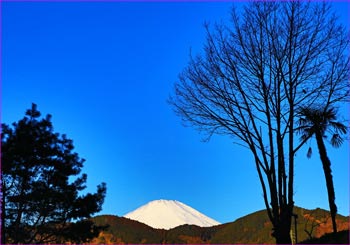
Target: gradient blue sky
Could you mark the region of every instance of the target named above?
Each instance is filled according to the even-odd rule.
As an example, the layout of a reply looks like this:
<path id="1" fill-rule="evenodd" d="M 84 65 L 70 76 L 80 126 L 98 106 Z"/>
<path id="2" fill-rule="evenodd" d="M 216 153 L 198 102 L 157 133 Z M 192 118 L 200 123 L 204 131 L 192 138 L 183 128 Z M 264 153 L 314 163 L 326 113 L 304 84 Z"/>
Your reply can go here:
<path id="1" fill-rule="evenodd" d="M 150 2 L 146 3 L 90 2 L 2 2 L 2 122 L 9 124 L 20 119 L 33 102 L 37 103 L 40 111 L 44 114 L 50 113 L 56 131 L 67 134 L 73 141 L 79 155 L 87 160 L 83 170 L 88 176 L 88 191 L 96 191 L 96 184 L 107 182 L 107 195 L 101 213 L 121 216 L 152 200 L 159 199 L 171 199 L 183 202 L 221 222 L 228 222 L 247 214 L 264 208 L 260 183 L 249 151 L 232 143 L 230 137 L 214 136 L 208 144 L 201 142 L 202 136 L 192 128 L 184 128 L 166 101 L 180 72 L 188 64 L 190 49 L 195 54 L 201 51 L 205 40 L 204 22 L 228 21 L 232 3 L 227 2 L 183 3 Z M 305 156 L 307 149 L 302 149 L 296 157 L 295 190 L 295 204 L 307 208 L 328 208 L 326 189 L 321 165 L 316 148 L 310 161 Z M 339 213 L 349 215 L 349 145 L 347 141 L 339 150 L 328 150 L 333 169 L 336 197 Z M 344 24 L 348 23 L 349 3 L 334 2 L 334 7 Z M 348 116 L 348 109 L 344 106 L 342 110 L 343 116 Z"/>

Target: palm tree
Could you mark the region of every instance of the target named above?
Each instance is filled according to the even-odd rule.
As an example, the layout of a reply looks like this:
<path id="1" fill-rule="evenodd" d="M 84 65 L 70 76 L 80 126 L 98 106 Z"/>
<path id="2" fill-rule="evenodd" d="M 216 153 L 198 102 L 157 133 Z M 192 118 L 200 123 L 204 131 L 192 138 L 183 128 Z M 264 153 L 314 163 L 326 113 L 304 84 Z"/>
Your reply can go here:
<path id="1" fill-rule="evenodd" d="M 340 122 L 336 121 L 336 112 L 335 108 L 327 108 L 323 109 L 315 108 L 311 108 L 305 107 L 300 110 L 300 118 L 298 122 L 298 133 L 301 134 L 301 140 L 305 142 L 312 137 L 315 136 L 317 143 L 318 149 L 324 172 L 328 194 L 328 197 L 333 228 L 333 233 L 337 232 L 335 217 L 337 212 L 337 207 L 335 203 L 335 194 L 332 176 L 331 163 L 327 155 L 324 139 L 326 136 L 326 132 L 332 135 L 330 142 L 332 146 L 338 148 L 342 144 L 344 140 L 341 136 L 342 134 L 346 134 L 347 130 L 346 126 Z M 311 146 L 308 151 L 307 156 L 310 159 L 312 152 Z"/>

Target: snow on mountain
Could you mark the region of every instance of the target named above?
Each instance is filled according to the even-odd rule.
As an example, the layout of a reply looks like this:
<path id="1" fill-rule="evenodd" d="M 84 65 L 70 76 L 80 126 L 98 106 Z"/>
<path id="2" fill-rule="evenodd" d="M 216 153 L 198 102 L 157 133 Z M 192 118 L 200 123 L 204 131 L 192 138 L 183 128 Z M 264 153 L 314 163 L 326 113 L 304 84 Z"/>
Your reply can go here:
<path id="1" fill-rule="evenodd" d="M 196 225 L 202 227 L 208 227 L 220 224 L 220 223 L 208 217 L 196 210 L 187 205 L 175 200 L 156 200 L 150 202 L 127 214 L 123 217 L 141 222 L 150 226 L 154 228 L 163 229 L 169 229 L 185 224 L 191 224 Z"/>

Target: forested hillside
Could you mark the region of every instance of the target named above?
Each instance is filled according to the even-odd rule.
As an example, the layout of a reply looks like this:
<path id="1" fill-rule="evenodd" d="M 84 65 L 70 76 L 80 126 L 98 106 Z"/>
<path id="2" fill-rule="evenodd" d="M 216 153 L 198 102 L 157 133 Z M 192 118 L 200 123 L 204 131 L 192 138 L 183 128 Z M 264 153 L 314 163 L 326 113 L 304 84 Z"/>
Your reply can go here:
<path id="1" fill-rule="evenodd" d="M 183 225 L 169 230 L 159 229 L 154 229 L 139 222 L 124 218 L 110 215 L 97 216 L 92 220 L 98 225 L 110 225 L 105 231 L 100 233 L 99 237 L 94 239 L 92 243 L 97 244 L 134 243 L 151 243 L 184 244 L 188 243 L 195 244 L 213 243 L 211 244 L 244 243 L 258 244 L 267 243 L 274 243 L 275 241 L 271 234 L 272 226 L 269 221 L 265 210 L 261 210 L 238 219 L 236 221 L 212 227 L 200 227 L 192 225 Z M 318 238 L 332 231 L 332 225 L 329 211 L 321 209 L 309 210 L 296 207 L 293 212 L 297 215 L 297 238 L 299 242 L 314 238 Z M 349 230 L 349 218 L 341 215 L 337 215 L 337 223 L 339 231 Z M 339 234 L 341 240 L 336 242 L 348 243 L 348 237 L 345 232 Z M 293 229 L 295 228 L 293 219 Z"/>

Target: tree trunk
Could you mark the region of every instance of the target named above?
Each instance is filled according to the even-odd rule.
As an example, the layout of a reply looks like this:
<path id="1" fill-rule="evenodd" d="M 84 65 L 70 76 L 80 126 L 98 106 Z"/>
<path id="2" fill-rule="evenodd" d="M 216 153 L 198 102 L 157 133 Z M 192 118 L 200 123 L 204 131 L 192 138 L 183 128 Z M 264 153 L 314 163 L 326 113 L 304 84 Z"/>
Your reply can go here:
<path id="1" fill-rule="evenodd" d="M 324 143 L 322 135 L 319 131 L 316 134 L 316 138 L 320 156 L 320 158 L 322 162 L 324 173 L 326 181 L 327 190 L 331 216 L 333 228 L 333 233 L 337 233 L 336 220 L 337 207 L 335 203 L 335 194 L 333 182 L 332 177 L 331 167 L 331 163 L 327 155 L 326 149 Z"/>
<path id="2" fill-rule="evenodd" d="M 291 239 L 290 235 L 292 211 L 293 207 L 287 206 L 289 205 L 285 205 L 280 207 L 280 216 L 274 228 L 273 236 L 274 236 L 276 240 L 276 244 L 291 244 Z"/>
<path id="3" fill-rule="evenodd" d="M 290 244 L 292 243 L 291 241 L 290 234 L 289 230 L 288 232 L 285 230 L 281 230 L 280 234 L 277 236 L 276 237 L 276 244 Z"/>
<path id="4" fill-rule="evenodd" d="M 275 233 L 276 244 L 291 244 L 290 231 L 291 230 L 286 227 L 283 227 L 281 226 L 278 232 L 277 229 Z"/>

